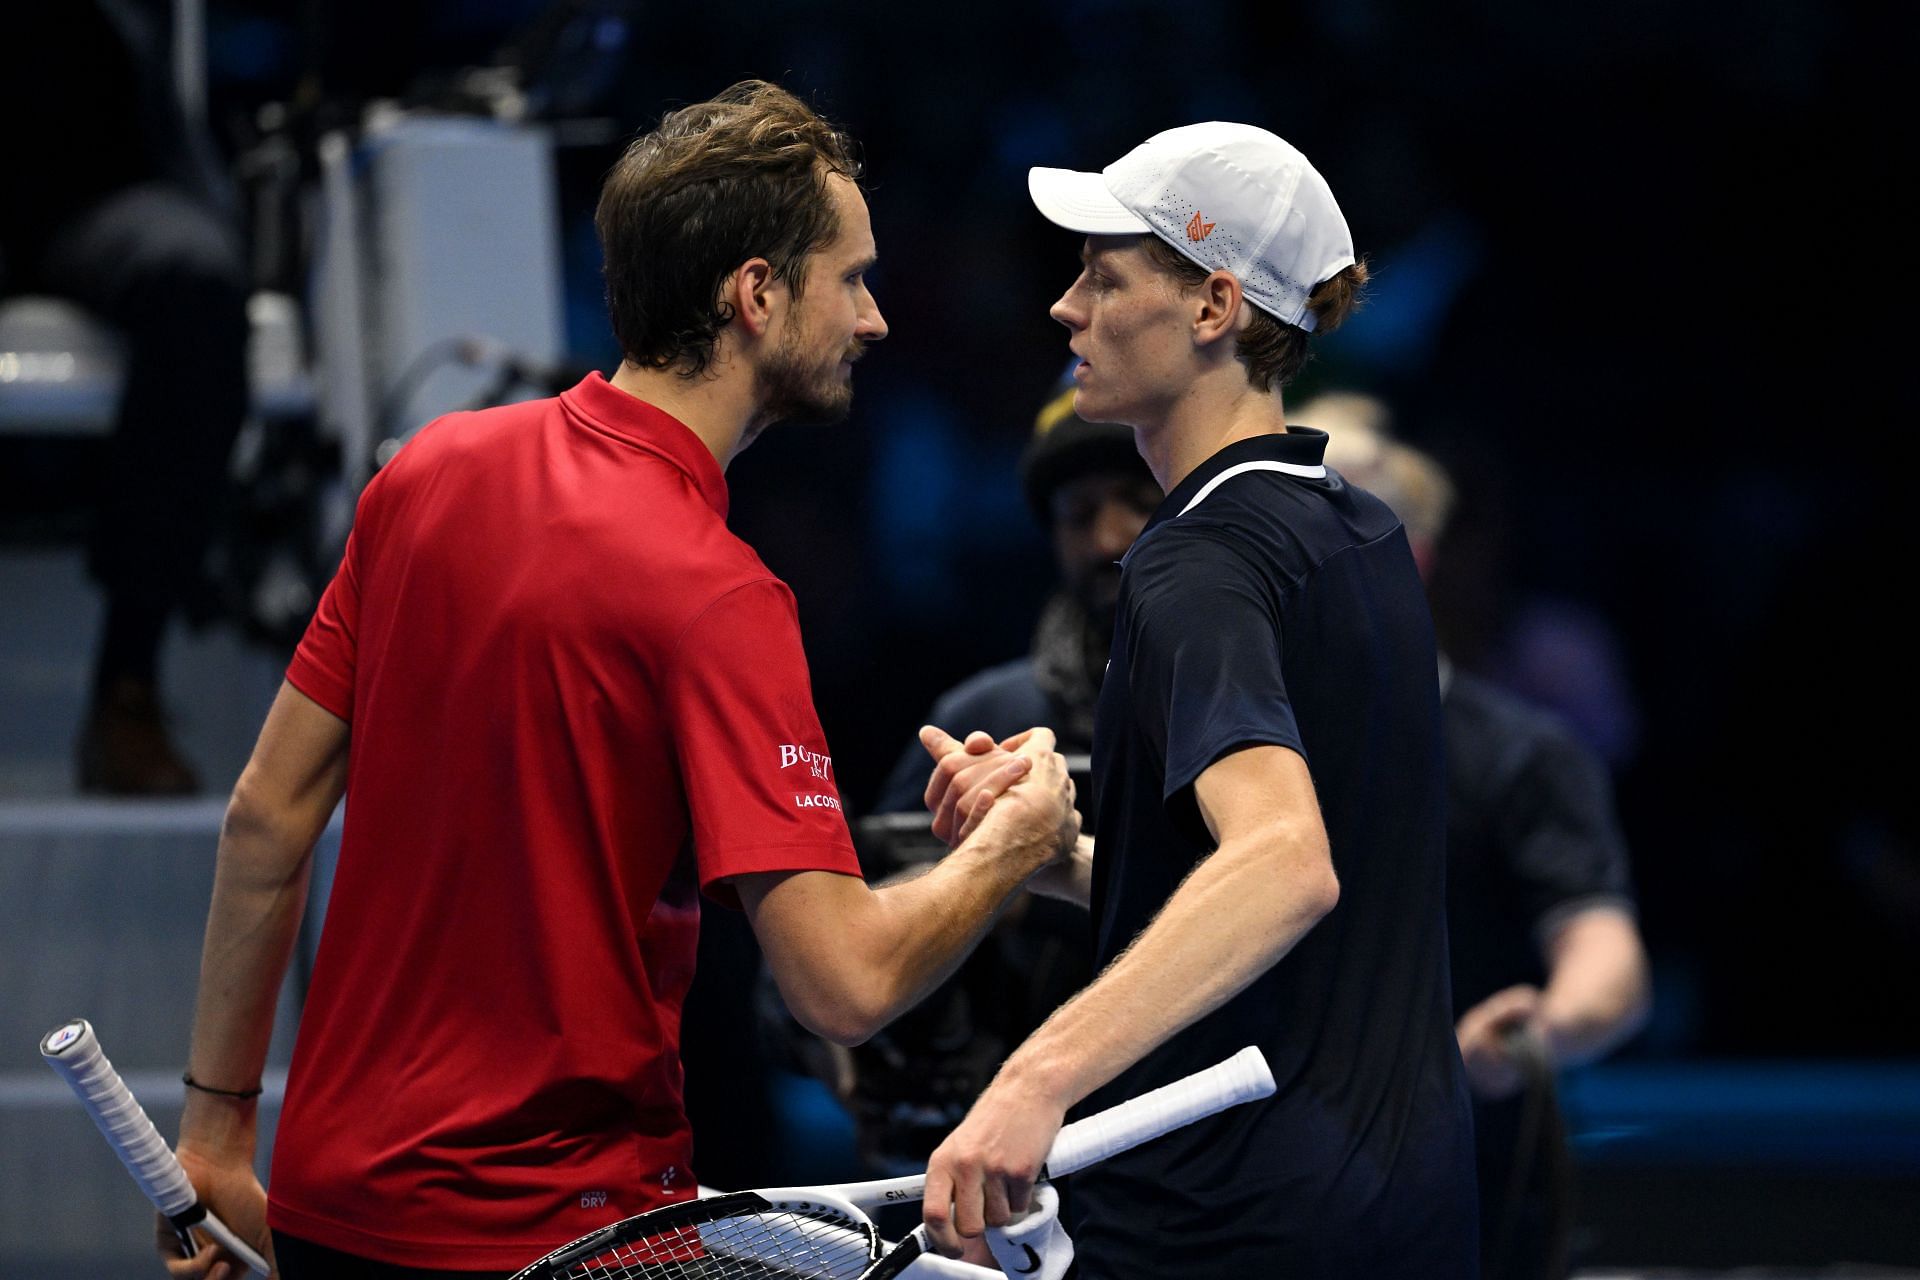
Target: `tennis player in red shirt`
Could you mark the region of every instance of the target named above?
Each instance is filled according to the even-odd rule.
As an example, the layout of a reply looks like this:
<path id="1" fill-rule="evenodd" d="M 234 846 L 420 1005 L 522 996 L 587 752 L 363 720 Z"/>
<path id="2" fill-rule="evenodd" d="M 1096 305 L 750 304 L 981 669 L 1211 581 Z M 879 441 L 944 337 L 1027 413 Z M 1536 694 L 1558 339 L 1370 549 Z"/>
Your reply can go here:
<path id="1" fill-rule="evenodd" d="M 876 251 L 849 139 L 783 89 L 753 81 L 672 115 L 632 145 L 608 178 L 598 212 L 610 310 L 625 359 L 610 382 L 595 374 L 558 398 L 445 417 L 424 428 L 366 487 L 343 561 L 302 642 L 226 814 L 206 936 L 179 1153 L 208 1206 L 264 1249 L 272 1241 L 283 1276 L 503 1274 L 595 1226 L 695 1193 L 678 1051 L 680 1006 L 693 974 L 700 894 L 744 908 L 791 1008 L 809 1027 L 843 1044 L 861 1041 L 952 971 L 1011 893 L 1075 842 L 1071 785 L 1044 729 L 1005 767 L 1014 784 L 978 831 L 924 878 L 874 891 L 861 880 L 811 693 L 792 594 L 726 526 L 725 464 L 774 421 L 844 415 L 854 362 L 888 330 L 864 279 Z M 343 792 L 348 799 L 341 856 L 277 1132 L 270 1199 L 254 1178 L 255 1105 L 278 993 L 307 894 L 312 847 Z M 215 1249 L 167 1263 L 174 1276 L 236 1275 L 240 1265 Z M 935 760 L 960 746 L 931 728 L 923 736 Z"/>

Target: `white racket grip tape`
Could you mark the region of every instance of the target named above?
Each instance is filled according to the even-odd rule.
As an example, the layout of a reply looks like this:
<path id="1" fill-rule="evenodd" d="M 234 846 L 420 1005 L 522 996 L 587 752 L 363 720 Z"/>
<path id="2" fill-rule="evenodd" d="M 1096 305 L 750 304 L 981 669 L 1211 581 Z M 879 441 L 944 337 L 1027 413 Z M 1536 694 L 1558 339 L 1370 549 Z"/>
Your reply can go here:
<path id="1" fill-rule="evenodd" d="M 91 1025 L 79 1018 L 48 1033 L 41 1042 L 41 1054 L 52 1069 L 66 1081 L 147 1198 L 169 1219 L 203 1230 L 260 1275 L 269 1275 L 269 1264 L 214 1215 L 199 1209 L 198 1197 L 182 1166 L 102 1051 Z M 184 1221 L 197 1210 L 205 1215 L 197 1221 Z"/>
<path id="2" fill-rule="evenodd" d="M 1064 1176 L 1233 1106 L 1273 1095 L 1277 1086 L 1260 1049 L 1251 1045 L 1225 1061 L 1064 1127 L 1049 1152 L 1045 1169 L 1048 1177 Z"/>

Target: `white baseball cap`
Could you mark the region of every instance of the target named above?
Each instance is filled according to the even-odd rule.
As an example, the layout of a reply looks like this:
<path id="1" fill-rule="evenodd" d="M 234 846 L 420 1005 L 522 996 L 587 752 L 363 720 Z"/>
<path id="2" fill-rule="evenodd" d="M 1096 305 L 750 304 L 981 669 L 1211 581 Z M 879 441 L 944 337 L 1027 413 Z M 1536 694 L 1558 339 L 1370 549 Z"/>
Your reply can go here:
<path id="1" fill-rule="evenodd" d="M 1208 122 L 1162 131 L 1098 173 L 1036 167 L 1029 170 L 1029 193 L 1043 216 L 1066 229 L 1095 236 L 1153 233 L 1206 270 L 1229 270 L 1240 282 L 1249 301 L 1281 321 L 1311 331 L 1316 323 L 1306 304 L 1313 287 L 1355 262 L 1350 231 L 1326 181 L 1301 152 L 1271 132 L 1245 124 Z"/>

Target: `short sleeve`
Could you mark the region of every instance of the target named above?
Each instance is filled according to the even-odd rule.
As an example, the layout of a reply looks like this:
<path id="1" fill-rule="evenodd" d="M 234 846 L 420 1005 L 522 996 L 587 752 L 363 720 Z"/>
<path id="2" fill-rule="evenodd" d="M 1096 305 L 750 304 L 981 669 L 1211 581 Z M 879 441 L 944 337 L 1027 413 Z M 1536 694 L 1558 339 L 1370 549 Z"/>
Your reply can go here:
<path id="1" fill-rule="evenodd" d="M 1236 545 L 1214 533 L 1167 528 L 1139 550 L 1129 567 L 1126 651 L 1130 695 L 1139 729 L 1165 762 L 1163 798 L 1175 829 L 1204 846 L 1212 844 L 1192 794 L 1193 783 L 1213 763 L 1236 750 L 1255 745 L 1281 745 L 1305 755 L 1282 670 L 1281 603 L 1267 576 Z"/>
<path id="2" fill-rule="evenodd" d="M 359 531 L 351 533 L 339 568 L 324 593 L 285 673 L 289 683 L 341 720 L 352 722 L 357 640 L 360 612 Z"/>
<path id="3" fill-rule="evenodd" d="M 743 873 L 820 869 L 858 876 L 859 867 L 841 805 L 831 756 L 815 711 L 792 593 L 776 580 L 764 579 L 734 589 L 706 608 L 679 638 L 667 670 L 662 695 L 691 819 L 701 887 L 717 900 L 732 904 L 733 892 L 715 883 Z"/>
<path id="4" fill-rule="evenodd" d="M 1570 735 L 1557 727 L 1541 736 L 1496 809 L 1509 870 L 1521 887 L 1522 904 L 1541 944 L 1571 915 L 1590 906 L 1613 905 L 1631 912 L 1633 904 L 1627 853 L 1612 797 L 1611 781 L 1603 761 Z"/>

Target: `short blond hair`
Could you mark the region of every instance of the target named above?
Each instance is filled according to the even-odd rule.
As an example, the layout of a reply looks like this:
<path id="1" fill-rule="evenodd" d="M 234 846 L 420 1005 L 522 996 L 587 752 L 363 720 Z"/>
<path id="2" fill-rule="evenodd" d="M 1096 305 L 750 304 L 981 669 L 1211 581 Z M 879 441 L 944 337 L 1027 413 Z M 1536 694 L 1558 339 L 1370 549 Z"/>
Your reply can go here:
<path id="1" fill-rule="evenodd" d="M 1249 302 L 1253 320 L 1236 338 L 1236 356 L 1246 367 L 1249 385 L 1263 393 L 1286 386 L 1309 360 L 1309 330 L 1284 322 Z M 1354 262 L 1312 288 L 1307 307 L 1315 319 L 1313 334 L 1326 335 L 1339 327 L 1360 306 L 1369 275 L 1365 259 Z M 1159 269 L 1189 288 L 1203 282 L 1212 274 L 1154 234 L 1142 236 L 1147 254 Z"/>

